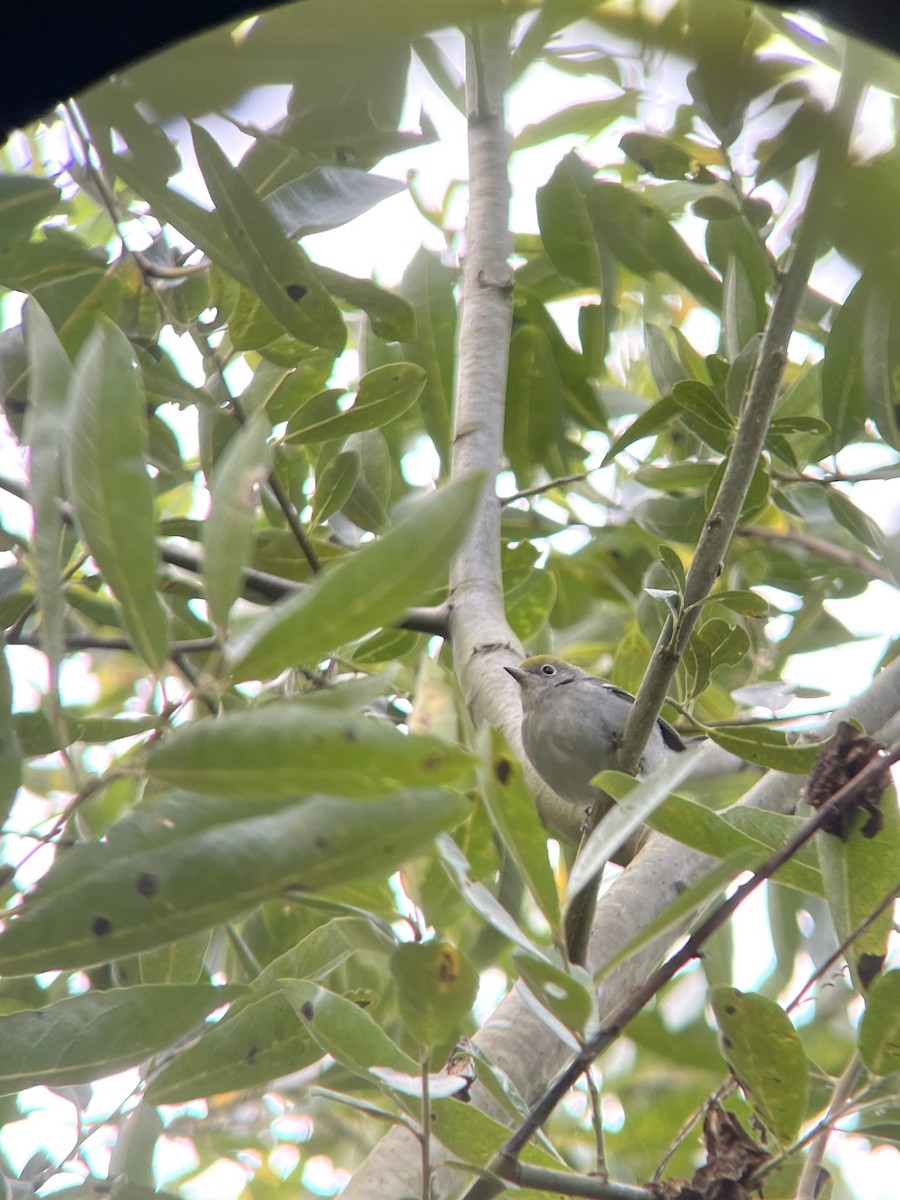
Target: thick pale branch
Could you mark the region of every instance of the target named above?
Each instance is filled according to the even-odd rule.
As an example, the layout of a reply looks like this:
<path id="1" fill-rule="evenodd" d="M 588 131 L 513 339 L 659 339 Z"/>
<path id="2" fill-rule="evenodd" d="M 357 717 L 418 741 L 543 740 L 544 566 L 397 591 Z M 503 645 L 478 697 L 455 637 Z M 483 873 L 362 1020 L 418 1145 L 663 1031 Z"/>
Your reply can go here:
<path id="1" fill-rule="evenodd" d="M 698 882 L 715 864 L 715 859 L 654 833 L 640 853 L 599 901 L 587 963 L 595 976 L 690 886 Z M 826 738 L 842 720 L 856 719 L 870 732 L 886 741 L 897 736 L 900 707 L 900 660 L 893 661 L 873 682 L 868 689 L 819 728 L 818 735 Z M 663 954 L 679 938 L 679 928 L 670 928 L 652 943 L 643 946 L 612 971 L 604 975 L 597 989 L 598 1013 L 601 1026 L 605 1026 L 627 998 L 642 986 L 656 969 Z M 547 1082 L 570 1060 L 570 1050 L 546 1028 L 531 1031 L 533 1039 L 528 1047 L 530 1071 L 520 1064 L 512 1078 L 517 1082 L 522 1078 L 526 1100 L 540 1091 L 540 1072 L 551 1069 L 544 1077 Z M 802 777 L 771 771 L 740 800 L 740 807 L 760 808 L 769 811 L 792 812 L 798 802 L 803 781 Z M 514 988 L 474 1038 L 489 1054 L 502 1053 L 513 1038 L 518 1021 L 531 1012 Z M 686 917 L 680 928 L 690 923 Z"/>
<path id="2" fill-rule="evenodd" d="M 599 901 L 588 956 L 588 967 L 595 975 L 603 970 L 630 942 L 689 887 L 704 877 L 716 864 L 713 859 L 659 834 L 653 834 L 639 854 Z M 506 1073 L 529 1105 L 536 1102 L 548 1084 L 570 1059 L 571 1051 L 529 1007 L 517 986 L 513 988 L 473 1038 L 494 1065 Z M 415 1195 L 418 1184 L 419 1145 L 407 1129 L 396 1128 L 381 1141 L 348 1185 L 344 1200 L 367 1200 L 389 1194 Z M 883 670 L 862 694 L 828 720 L 816 731 L 822 738 L 830 734 L 841 720 L 857 719 L 869 733 L 889 742 L 900 737 L 900 658 Z M 599 1020 L 604 1023 L 634 988 L 641 986 L 679 935 L 679 928 L 671 928 L 604 975 L 597 990 Z M 799 799 L 803 778 L 772 771 L 759 781 L 741 800 L 741 807 L 792 813 Z M 479 1084 L 472 1091 L 473 1101 L 499 1119 L 507 1120 Z M 442 1176 L 437 1195 L 446 1195 L 447 1177 Z M 376 1190 L 388 1180 L 394 1192 Z"/>
<path id="3" fill-rule="evenodd" d="M 518 690 L 502 668 L 519 662 L 524 650 L 506 621 L 500 570 L 500 503 L 493 486 L 502 461 L 505 399 L 512 310 L 511 236 L 508 219 L 509 197 L 508 161 L 510 141 L 504 122 L 504 94 L 510 79 L 509 22 L 496 17 L 477 22 L 467 47 L 469 202 L 458 347 L 452 461 L 453 477 L 482 470 L 490 481 L 470 535 L 458 555 L 451 573 L 451 631 L 455 670 L 474 721 L 498 727 L 523 761 L 544 822 L 567 836 L 576 838 L 582 814 L 555 794 L 532 771 L 522 750 L 520 735 L 521 711 Z"/>
<path id="4" fill-rule="evenodd" d="M 480 21 L 467 47 L 469 201 L 458 348 L 452 464 L 454 478 L 482 470 L 491 482 L 470 535 L 456 559 L 451 577 L 453 610 L 451 622 L 456 670 L 476 720 L 494 720 L 495 681 L 504 678 L 500 663 L 488 665 L 491 652 L 513 649 L 520 653 L 505 618 L 500 573 L 500 504 L 492 487 L 501 463 L 505 397 L 512 310 L 511 238 L 508 221 L 509 195 L 508 165 L 509 141 L 504 122 L 504 93 L 509 81 L 509 26 L 504 20 Z M 509 703 L 506 726 L 518 721 L 517 705 Z"/>

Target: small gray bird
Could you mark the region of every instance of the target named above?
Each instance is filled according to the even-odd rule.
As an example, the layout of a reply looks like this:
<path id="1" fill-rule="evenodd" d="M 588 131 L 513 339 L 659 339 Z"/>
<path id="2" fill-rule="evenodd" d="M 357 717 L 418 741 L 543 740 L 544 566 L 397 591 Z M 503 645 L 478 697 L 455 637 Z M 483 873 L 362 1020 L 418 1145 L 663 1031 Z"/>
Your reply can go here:
<path id="1" fill-rule="evenodd" d="M 629 693 L 553 656 L 539 655 L 524 660 L 518 668 L 504 667 L 520 687 L 523 710 L 522 737 L 525 750 L 536 771 L 560 797 L 589 807 L 601 793 L 589 783 L 595 775 L 610 766 L 634 700 Z M 649 774 L 671 753 L 686 750 L 686 743 L 668 722 L 659 717 L 641 759 L 640 774 Z"/>

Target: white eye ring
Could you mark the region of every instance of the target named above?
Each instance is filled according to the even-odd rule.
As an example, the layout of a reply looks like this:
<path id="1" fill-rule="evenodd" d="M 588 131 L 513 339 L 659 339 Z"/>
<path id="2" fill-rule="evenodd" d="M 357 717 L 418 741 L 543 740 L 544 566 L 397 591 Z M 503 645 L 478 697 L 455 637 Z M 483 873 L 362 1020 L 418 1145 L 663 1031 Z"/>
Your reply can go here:
<path id="1" fill-rule="evenodd" d="M 553 665 L 548 663 L 546 663 L 541 666 L 541 671 L 544 675 L 551 676 L 556 673 L 555 669 Z"/>

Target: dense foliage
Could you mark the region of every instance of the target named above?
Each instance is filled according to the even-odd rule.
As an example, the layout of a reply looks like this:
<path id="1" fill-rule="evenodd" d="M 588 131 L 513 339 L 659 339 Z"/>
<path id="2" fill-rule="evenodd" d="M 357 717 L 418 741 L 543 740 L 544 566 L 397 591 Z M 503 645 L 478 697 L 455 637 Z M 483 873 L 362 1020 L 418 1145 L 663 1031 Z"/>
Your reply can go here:
<path id="1" fill-rule="evenodd" d="M 540 801 L 558 839 L 549 843 L 515 756 L 514 688 L 497 664 L 551 649 L 637 693 L 658 637 L 685 634 L 665 713 L 688 735 L 704 731 L 753 767 L 645 807 L 652 828 L 704 854 L 685 901 L 652 917 L 660 959 L 690 919 L 809 820 L 798 789 L 827 731 L 828 694 L 803 685 L 805 655 L 859 641 L 832 604 L 867 593 L 885 596 L 879 632 L 891 632 L 900 550 L 878 482 L 900 476 L 900 164 L 893 142 L 900 71 L 885 57 L 777 14 L 729 2 L 501 4 L 498 0 L 306 0 L 139 63 L 14 137 L 0 154 L 0 376 L 11 451 L 4 469 L 0 766 L 6 920 L 0 936 L 0 1168 L 9 1188 L 72 1187 L 71 1196 L 179 1191 L 221 1159 L 241 1164 L 211 1191 L 267 1198 L 328 1194 L 359 1167 L 347 1195 L 381 1195 L 361 1164 L 392 1124 L 399 1197 L 420 1165 L 422 1064 L 430 1068 L 431 1155 L 484 1166 L 556 1070 L 604 1020 L 604 961 L 567 962 L 559 916 L 581 818 Z M 703 1105 L 735 1072 L 745 1086 L 720 1093 L 747 1133 L 741 1170 L 787 1150 L 764 1194 L 793 1197 L 807 1152 L 796 1144 L 826 1110 L 890 1159 L 900 1130 L 899 970 L 890 970 L 891 899 L 900 877 L 900 823 L 890 788 L 874 830 L 870 810 L 797 852 L 766 887 L 771 958 L 720 929 L 674 983 L 650 998 L 597 1068 L 602 1098 L 581 1080 L 524 1158 L 547 1168 L 594 1170 L 592 1112 L 603 1113 L 610 1178 L 642 1185 L 655 1174 L 688 1179 L 702 1160 Z M 459 262 L 468 252 L 457 193 L 434 149 L 461 132 L 491 69 L 511 74 L 514 286 L 481 278 L 513 315 L 505 396 L 487 381 L 483 398 L 503 438 L 499 511 L 483 474 L 459 469 L 458 442 L 482 435 L 453 414 L 457 363 L 506 363 L 505 346 L 459 331 Z M 475 694 L 449 643 L 466 614 L 465 586 L 450 571 L 470 535 L 496 517 L 500 577 L 483 555 L 484 578 L 505 602 Z M 424 234 L 395 288 L 327 265 L 314 236 L 367 214 L 386 242 L 397 214 Z M 709 597 L 695 599 L 690 564 L 735 476 L 743 481 L 738 520 Z M 474 1036 L 517 980 L 516 996 L 556 1046 L 553 1055 Z M 884 639 L 877 716 L 856 715 L 873 735 L 900 709 L 894 640 Z M 461 1035 L 484 1090 L 462 1104 L 440 1071 Z M 240 98 L 265 84 L 288 85 L 285 115 L 250 122 Z M 736 804 L 769 767 L 788 773 L 783 801 Z M 773 362 L 762 452 L 746 458 L 746 436 Z M 135 1066 L 112 1105 L 86 1085 Z M 856 1159 L 845 1157 L 834 1195 L 862 1194 Z M 434 1195 L 464 1195 L 472 1173 L 441 1173 Z M 507 63 L 489 64 L 499 23 L 509 46 Z"/>

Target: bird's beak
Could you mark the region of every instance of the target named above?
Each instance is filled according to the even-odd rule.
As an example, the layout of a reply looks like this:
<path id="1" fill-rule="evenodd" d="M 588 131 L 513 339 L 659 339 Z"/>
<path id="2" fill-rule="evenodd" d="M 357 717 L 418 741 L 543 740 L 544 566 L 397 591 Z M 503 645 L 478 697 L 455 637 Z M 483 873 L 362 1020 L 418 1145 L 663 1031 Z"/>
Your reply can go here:
<path id="1" fill-rule="evenodd" d="M 504 666 L 504 670 L 521 686 L 527 678 L 527 672 L 520 669 L 521 668 Z"/>

